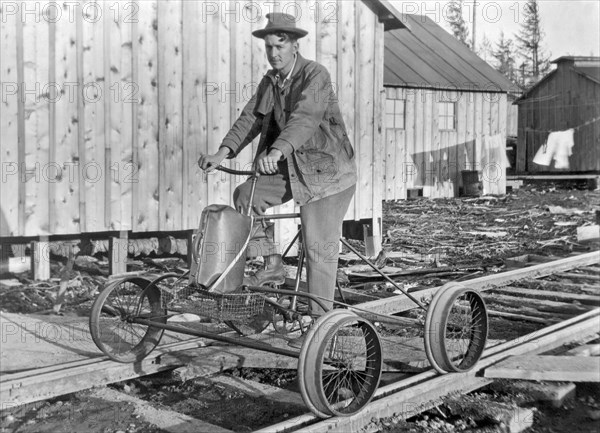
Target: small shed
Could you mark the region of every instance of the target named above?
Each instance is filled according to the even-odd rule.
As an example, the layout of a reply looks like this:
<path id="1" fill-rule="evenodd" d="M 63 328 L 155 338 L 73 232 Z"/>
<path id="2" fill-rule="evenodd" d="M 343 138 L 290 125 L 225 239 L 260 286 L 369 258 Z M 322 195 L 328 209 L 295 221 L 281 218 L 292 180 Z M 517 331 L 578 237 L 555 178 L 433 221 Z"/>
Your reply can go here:
<path id="1" fill-rule="evenodd" d="M 230 203 L 233 190 L 243 179 L 216 174 L 205 176 L 195 164 L 200 152 L 214 152 L 268 68 L 263 41 L 251 36 L 252 31 L 266 26 L 265 14 L 276 10 L 297 16 L 299 26 L 310 31 L 300 42 L 300 52 L 307 58 L 322 62 L 330 71 L 359 166 L 359 187 L 345 219 L 380 221 L 382 196 L 381 185 L 382 153 L 377 150 L 382 140 L 384 30 L 404 25 L 391 14 L 386 1 L 348 1 L 316 2 L 312 0 L 206 2 L 174 0 L 140 0 L 127 2 L 0 2 L 0 75 L 2 94 L 0 134 L 2 170 L 0 220 L 0 238 L 90 234 L 105 232 L 169 232 L 196 229 L 202 209 L 209 203 Z M 255 146 L 245 150 L 233 164 L 238 169 L 249 168 Z"/>
<path id="2" fill-rule="evenodd" d="M 600 171 L 600 57 L 564 56 L 552 61 L 557 67 L 515 101 L 519 111 L 516 174 L 530 174 L 546 172 L 555 172 L 583 173 Z M 540 148 L 544 146 L 550 133 L 554 131 L 562 131 L 574 128 L 574 144 L 571 150 L 572 154 L 569 158 L 569 168 L 557 169 L 553 164 L 546 166 L 533 163 L 533 159 Z"/>
<path id="3" fill-rule="evenodd" d="M 506 177 L 505 143 L 507 134 L 508 94 L 516 90 L 515 85 L 427 16 L 413 15 L 400 15 L 405 28 L 385 32 L 385 58 L 384 81 L 386 96 L 386 125 L 384 195 L 387 200 L 406 199 L 408 190 L 419 189 L 427 197 L 456 197 L 462 184 L 462 171 L 479 171 L 483 184 L 483 193 L 505 193 Z"/>

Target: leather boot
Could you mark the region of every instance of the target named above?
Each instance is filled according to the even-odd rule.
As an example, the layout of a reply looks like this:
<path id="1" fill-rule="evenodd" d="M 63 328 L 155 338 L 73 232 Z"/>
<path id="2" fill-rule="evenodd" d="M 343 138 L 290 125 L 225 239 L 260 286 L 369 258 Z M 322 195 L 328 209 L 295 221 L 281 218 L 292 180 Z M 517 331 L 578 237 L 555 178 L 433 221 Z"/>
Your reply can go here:
<path id="1" fill-rule="evenodd" d="M 280 254 L 275 254 L 264 257 L 265 264 L 265 268 L 256 272 L 254 276 L 244 277 L 243 284 L 249 286 L 260 286 L 267 283 L 282 284 L 285 282 L 285 270 L 283 266 L 282 257 Z"/>

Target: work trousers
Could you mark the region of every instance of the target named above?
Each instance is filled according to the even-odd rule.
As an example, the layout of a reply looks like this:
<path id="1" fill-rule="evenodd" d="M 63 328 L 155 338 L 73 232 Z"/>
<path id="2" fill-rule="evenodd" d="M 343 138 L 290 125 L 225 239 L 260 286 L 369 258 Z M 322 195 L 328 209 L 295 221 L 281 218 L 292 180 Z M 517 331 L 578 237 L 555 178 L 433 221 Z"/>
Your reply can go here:
<path id="1" fill-rule="evenodd" d="M 306 259 L 308 291 L 322 300 L 327 309 L 331 309 L 336 284 L 338 257 L 339 259 L 339 240 L 341 236 L 343 219 L 355 191 L 355 185 L 341 192 L 309 203 L 300 207 L 300 216 Z M 268 176 L 260 176 L 257 182 L 252 210 L 256 215 L 264 215 L 267 209 L 284 203 L 292 199 L 292 195 L 289 180 L 285 173 Z M 279 254 L 279 249 L 273 240 L 272 231 L 269 226 L 259 222 L 255 225 L 251 243 L 249 247 L 249 257 L 261 255 L 265 256 Z M 244 214 L 248 208 L 252 182 L 248 180 L 237 187 L 234 193 L 234 203 L 237 210 Z M 323 309 L 311 300 L 309 304 L 312 313 L 318 315 L 324 313 Z"/>

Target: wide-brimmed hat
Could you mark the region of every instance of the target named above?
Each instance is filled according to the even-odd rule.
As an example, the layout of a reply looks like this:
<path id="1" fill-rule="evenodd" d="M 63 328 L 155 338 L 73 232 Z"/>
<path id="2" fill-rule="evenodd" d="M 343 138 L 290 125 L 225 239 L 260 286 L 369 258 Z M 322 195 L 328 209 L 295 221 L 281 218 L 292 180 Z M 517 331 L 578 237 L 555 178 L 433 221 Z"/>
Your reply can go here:
<path id="1" fill-rule="evenodd" d="M 308 31 L 296 27 L 296 18 L 293 16 L 288 14 L 277 12 L 266 14 L 268 21 L 265 28 L 252 32 L 253 36 L 260 38 L 264 38 L 266 35 L 283 32 L 293 35 L 297 38 L 301 38 L 307 35 Z"/>

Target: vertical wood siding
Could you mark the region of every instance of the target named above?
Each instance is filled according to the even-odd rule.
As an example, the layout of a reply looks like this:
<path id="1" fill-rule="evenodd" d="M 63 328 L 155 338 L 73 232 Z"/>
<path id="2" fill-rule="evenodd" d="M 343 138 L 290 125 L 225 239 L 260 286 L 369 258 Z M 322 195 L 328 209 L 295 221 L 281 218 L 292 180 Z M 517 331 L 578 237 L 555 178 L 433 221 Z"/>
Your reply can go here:
<path id="1" fill-rule="evenodd" d="M 385 91 L 387 99 L 405 99 L 405 129 L 385 129 L 384 149 L 380 152 L 384 155 L 384 196 L 386 200 L 406 199 L 409 188 L 422 188 L 425 197 L 456 197 L 462 184 L 461 170 L 477 170 L 481 172 L 485 193 L 504 194 L 506 188 L 505 165 L 496 152 L 490 151 L 490 144 L 486 138 L 500 134 L 502 143 L 505 142 L 507 131 L 507 94 L 386 87 Z M 454 130 L 446 130 L 440 129 L 437 103 L 441 101 L 455 102 L 456 121 Z"/>
<path id="2" fill-rule="evenodd" d="M 173 0 L 128 2 L 89 1 L 78 5 L 52 2 L 36 2 L 36 16 L 6 8 L 7 2 L 0 2 L 3 12 L 0 22 L 0 76 L 2 84 L 1 123 L 1 236 L 27 236 L 120 230 L 147 231 L 196 229 L 201 211 L 209 203 L 231 203 L 232 190 L 245 179 L 216 174 L 206 175 L 196 167 L 199 152 L 214 152 L 269 67 L 261 40 L 251 36 L 251 32 L 266 25 L 265 13 L 276 10 L 299 16 L 298 26 L 310 31 L 308 36 L 300 40 L 300 52 L 304 57 L 321 61 L 331 72 L 345 121 L 357 155 L 360 176 L 358 191 L 346 219 L 381 217 L 383 155 L 379 150 L 385 137 L 382 130 L 383 26 L 373 12 L 362 2 L 301 0 L 276 2 L 204 2 Z M 236 159 L 225 163 L 244 170 L 250 166 L 257 140 Z"/>
<path id="3" fill-rule="evenodd" d="M 535 88 L 525 100 L 519 101 L 518 126 L 517 163 L 517 173 L 560 172 L 583 172 L 600 170 L 600 109 L 600 84 L 584 77 L 572 70 L 568 64 L 559 64 L 554 74 Z M 569 159 L 569 169 L 554 169 L 554 163 L 550 166 L 536 165 L 532 161 L 539 148 L 546 143 L 550 131 L 561 131 L 575 127 L 573 153 Z M 597 121 L 581 126 L 595 119 Z"/>

